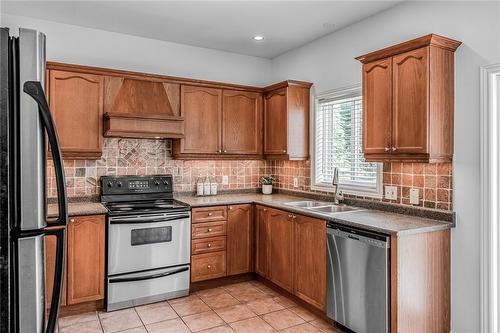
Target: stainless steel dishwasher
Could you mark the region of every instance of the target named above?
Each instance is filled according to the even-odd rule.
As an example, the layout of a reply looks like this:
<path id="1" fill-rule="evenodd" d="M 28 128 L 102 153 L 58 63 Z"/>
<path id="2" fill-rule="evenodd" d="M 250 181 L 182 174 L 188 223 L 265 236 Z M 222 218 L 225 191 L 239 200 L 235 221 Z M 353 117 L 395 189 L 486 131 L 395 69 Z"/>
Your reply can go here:
<path id="1" fill-rule="evenodd" d="M 390 237 L 388 236 L 329 223 L 327 227 L 327 281 L 328 285 L 327 292 L 327 316 L 337 322 L 341 328 L 346 328 L 355 333 L 386 333 L 390 331 L 389 324 L 389 306 L 390 302 L 389 295 L 389 261 Z"/>

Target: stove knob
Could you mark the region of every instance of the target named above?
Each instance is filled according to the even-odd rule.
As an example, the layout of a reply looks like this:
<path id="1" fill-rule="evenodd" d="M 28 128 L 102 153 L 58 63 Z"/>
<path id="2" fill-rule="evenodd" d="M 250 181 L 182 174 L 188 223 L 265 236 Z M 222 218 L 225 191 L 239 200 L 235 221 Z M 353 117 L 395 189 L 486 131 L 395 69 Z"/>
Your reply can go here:
<path id="1" fill-rule="evenodd" d="M 117 186 L 120 187 L 122 187 L 122 183 L 121 182 L 117 182 Z"/>
<path id="2" fill-rule="evenodd" d="M 166 186 L 170 183 L 166 180 L 164 180 L 163 184 Z"/>
<path id="3" fill-rule="evenodd" d="M 108 187 L 112 187 L 112 182 L 108 182 L 107 185 Z"/>
<path id="4" fill-rule="evenodd" d="M 154 185 L 158 186 L 161 184 L 157 181 L 154 181 Z"/>

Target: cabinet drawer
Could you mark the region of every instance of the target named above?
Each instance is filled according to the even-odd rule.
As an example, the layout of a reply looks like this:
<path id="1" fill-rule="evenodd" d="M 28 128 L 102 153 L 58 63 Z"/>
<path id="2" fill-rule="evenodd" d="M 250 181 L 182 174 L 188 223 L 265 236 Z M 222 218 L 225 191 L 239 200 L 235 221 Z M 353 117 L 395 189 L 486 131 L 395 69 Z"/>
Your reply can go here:
<path id="1" fill-rule="evenodd" d="M 226 220 L 227 218 L 227 206 L 215 206 L 217 207 L 212 207 L 192 208 L 192 223 L 208 222 Z"/>
<path id="2" fill-rule="evenodd" d="M 196 255 L 192 256 L 191 261 L 191 267 L 192 271 L 191 281 L 194 282 L 217 278 L 226 276 L 226 254 L 224 250 L 219 252 L 209 253 Z"/>
<path id="3" fill-rule="evenodd" d="M 226 236 L 226 221 L 219 221 L 217 222 L 209 222 L 194 224 L 192 224 L 192 239 L 212 237 L 219 236 Z"/>
<path id="4" fill-rule="evenodd" d="M 196 239 L 192 241 L 192 253 L 193 255 L 218 251 L 222 251 L 226 249 L 226 239 L 225 235 L 220 237 L 214 237 L 210 238 Z"/>

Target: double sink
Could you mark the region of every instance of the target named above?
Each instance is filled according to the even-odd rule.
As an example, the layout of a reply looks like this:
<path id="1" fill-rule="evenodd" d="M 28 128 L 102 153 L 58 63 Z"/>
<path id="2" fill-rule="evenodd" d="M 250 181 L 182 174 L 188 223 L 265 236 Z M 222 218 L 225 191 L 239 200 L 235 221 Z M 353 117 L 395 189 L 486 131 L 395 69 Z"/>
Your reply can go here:
<path id="1" fill-rule="evenodd" d="M 311 211 L 322 214 L 328 215 L 342 212 L 346 212 L 360 210 L 362 209 L 350 206 L 338 204 L 334 204 L 330 202 L 311 200 L 302 200 L 304 201 L 299 201 L 285 202 L 284 204 L 292 207 L 299 208 Z"/>

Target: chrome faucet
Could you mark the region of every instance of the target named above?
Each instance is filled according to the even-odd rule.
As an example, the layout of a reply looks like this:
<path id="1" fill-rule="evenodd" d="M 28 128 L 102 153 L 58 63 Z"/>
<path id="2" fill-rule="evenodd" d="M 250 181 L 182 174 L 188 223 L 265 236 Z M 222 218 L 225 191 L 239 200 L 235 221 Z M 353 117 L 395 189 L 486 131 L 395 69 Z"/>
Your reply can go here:
<path id="1" fill-rule="evenodd" d="M 334 189 L 334 204 L 339 204 L 338 191 L 338 182 L 339 184 L 338 175 L 338 168 L 336 167 L 334 167 L 333 173 L 332 186 Z"/>

